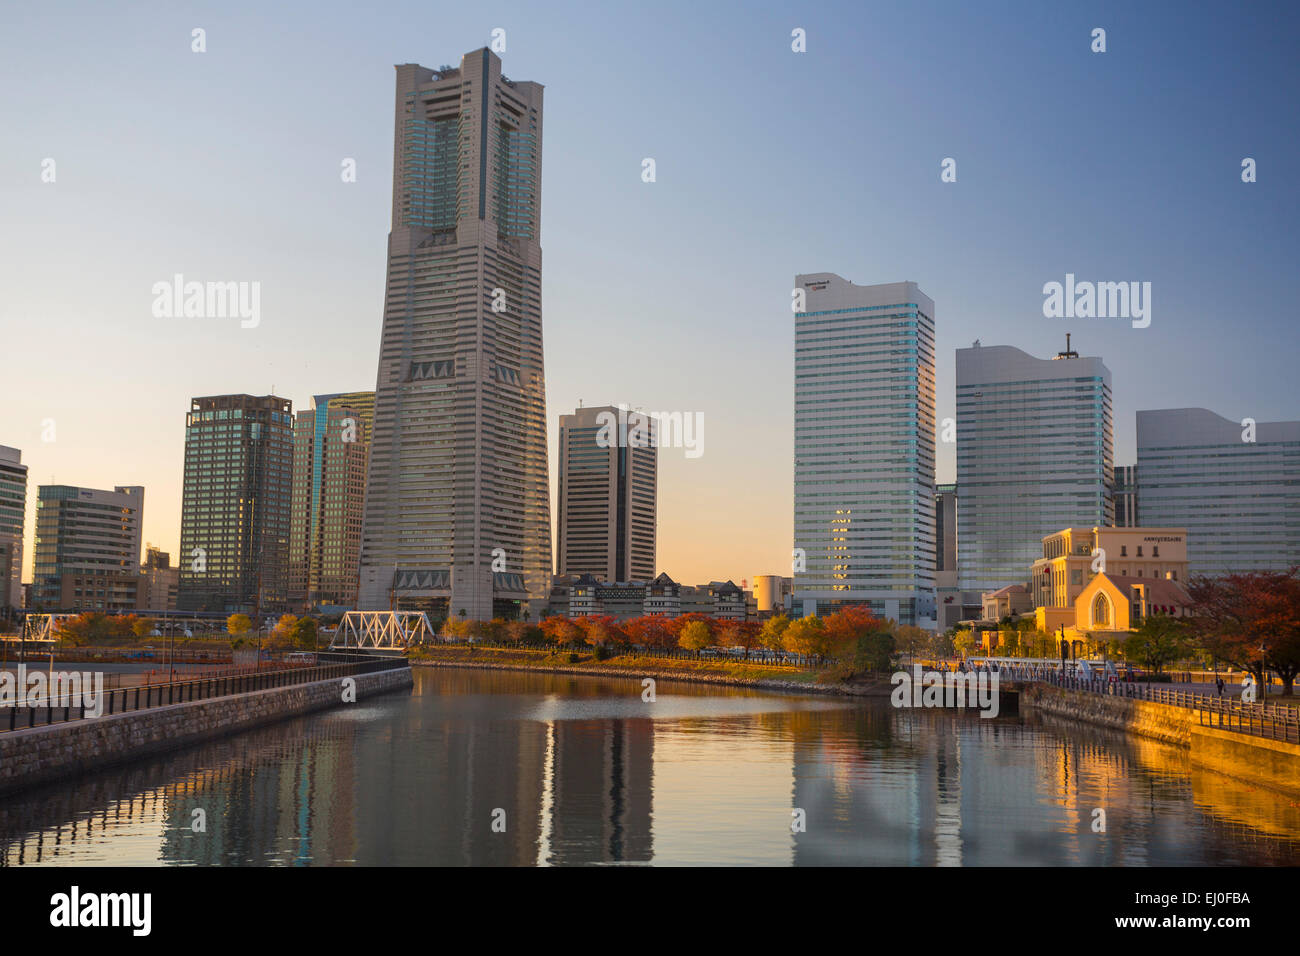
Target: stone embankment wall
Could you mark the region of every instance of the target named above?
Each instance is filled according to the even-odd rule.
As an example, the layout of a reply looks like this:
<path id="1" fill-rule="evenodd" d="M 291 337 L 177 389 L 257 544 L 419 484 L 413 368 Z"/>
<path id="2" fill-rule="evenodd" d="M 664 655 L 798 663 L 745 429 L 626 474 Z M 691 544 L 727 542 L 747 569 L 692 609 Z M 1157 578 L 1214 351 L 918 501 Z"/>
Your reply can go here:
<path id="1" fill-rule="evenodd" d="M 1180 746 L 1190 746 L 1191 728 L 1197 721 L 1194 711 L 1169 705 L 1060 688 L 1041 683 L 1030 683 L 1021 694 L 1022 713 L 1038 710 L 1058 716 L 1125 731 Z"/>
<path id="2" fill-rule="evenodd" d="M 342 678 L 234 695 L 0 733 L 0 793 L 57 781 L 66 777 L 95 772 L 105 766 L 171 750 L 311 712 L 342 705 Z M 412 686 L 413 678 L 409 666 L 355 676 L 357 699 Z"/>
<path id="3" fill-rule="evenodd" d="M 614 667 L 578 667 L 469 661 L 449 661 L 424 659 L 411 662 L 413 667 L 507 671 L 525 671 L 542 674 L 621 678 L 638 681 L 648 677 L 657 680 L 719 685 L 790 693 L 874 697 L 888 697 L 891 689 L 888 682 L 882 681 L 855 683 L 818 683 L 810 681 L 782 680 L 778 678 L 739 678 L 730 676 L 650 667 L 636 670 Z"/>
<path id="4" fill-rule="evenodd" d="M 1028 684 L 1021 696 L 1023 712 L 1038 711 L 1059 717 L 1126 731 L 1189 749 L 1192 762 L 1208 769 L 1273 788 L 1300 792 L 1300 745 L 1203 725 L 1197 710 L 1152 702 L 1107 696 L 1037 683 Z"/>

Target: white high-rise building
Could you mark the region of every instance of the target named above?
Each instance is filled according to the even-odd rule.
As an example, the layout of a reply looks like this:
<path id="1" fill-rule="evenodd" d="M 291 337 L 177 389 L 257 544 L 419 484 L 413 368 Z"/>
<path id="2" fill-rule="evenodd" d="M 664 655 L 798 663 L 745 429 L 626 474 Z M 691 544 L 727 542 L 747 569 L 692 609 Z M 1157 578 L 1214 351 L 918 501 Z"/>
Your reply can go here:
<path id="1" fill-rule="evenodd" d="M 506 79 L 497 56 L 485 48 L 464 55 L 459 66 L 433 70 L 410 63 L 396 67 L 394 182 L 385 307 L 360 557 L 359 608 L 410 608 L 458 618 L 518 617 L 525 603 L 546 601 L 552 572 L 542 341 L 540 215 L 543 90 L 539 84 Z"/>
<path id="2" fill-rule="evenodd" d="M 795 314 L 795 484 L 793 613 L 827 615 L 846 605 L 867 604 L 876 614 L 910 625 L 933 626 L 935 614 L 935 370 L 933 302 L 912 281 L 861 287 L 831 273 L 796 276 L 795 288 L 805 293 L 804 311 Z"/>
<path id="3" fill-rule="evenodd" d="M 1186 527 L 1189 570 L 1192 574 L 1219 575 L 1258 570 L 1282 571 L 1300 563 L 1300 422 L 1264 422 L 1234 421 L 1202 408 L 1137 411 L 1137 495 L 1142 524 Z"/>
<path id="4" fill-rule="evenodd" d="M 993 591 L 1012 584 L 1029 584 L 1029 569 L 1040 554 L 1042 538 L 1066 527 L 1112 526 L 1113 444 L 1110 372 L 1099 358 L 1079 356 L 1068 348 L 1053 359 L 1039 359 L 1011 346 L 984 346 L 956 350 L 957 559 L 960 590 Z"/>

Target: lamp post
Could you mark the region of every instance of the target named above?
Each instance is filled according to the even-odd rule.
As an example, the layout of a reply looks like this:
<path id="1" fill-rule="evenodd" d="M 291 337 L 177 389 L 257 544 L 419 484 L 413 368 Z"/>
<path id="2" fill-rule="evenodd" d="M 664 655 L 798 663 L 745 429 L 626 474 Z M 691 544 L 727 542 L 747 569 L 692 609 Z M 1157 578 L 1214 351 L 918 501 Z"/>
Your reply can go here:
<path id="1" fill-rule="evenodd" d="M 1059 627 L 1059 646 L 1061 658 L 1061 683 L 1064 687 L 1066 672 L 1066 663 L 1068 651 L 1064 633 L 1064 626 L 1062 623 Z"/>
<path id="2" fill-rule="evenodd" d="M 1259 690 L 1260 696 L 1266 698 L 1268 691 L 1268 685 L 1266 667 L 1266 655 L 1267 647 L 1265 642 L 1261 641 L 1259 648 L 1261 660 L 1260 663 L 1260 686 Z"/>

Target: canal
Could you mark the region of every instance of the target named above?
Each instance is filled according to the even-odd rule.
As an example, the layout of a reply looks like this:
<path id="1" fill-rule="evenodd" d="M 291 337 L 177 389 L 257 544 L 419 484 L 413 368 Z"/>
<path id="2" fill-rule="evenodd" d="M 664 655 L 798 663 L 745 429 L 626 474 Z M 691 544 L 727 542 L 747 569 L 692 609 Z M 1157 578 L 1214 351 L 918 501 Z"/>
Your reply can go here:
<path id="1" fill-rule="evenodd" d="M 416 668 L 414 690 L 380 697 L 43 789 L 21 792 L 0 801 L 0 865 L 564 865 L 568 864 L 913 865 L 1247 865 L 1300 863 L 1300 796 L 1269 791 L 1191 766 L 1184 751 L 1143 739 L 1051 720 L 892 709 L 887 700 L 850 700 L 660 682 L 653 702 L 644 700 L 640 681 L 512 672 Z"/>

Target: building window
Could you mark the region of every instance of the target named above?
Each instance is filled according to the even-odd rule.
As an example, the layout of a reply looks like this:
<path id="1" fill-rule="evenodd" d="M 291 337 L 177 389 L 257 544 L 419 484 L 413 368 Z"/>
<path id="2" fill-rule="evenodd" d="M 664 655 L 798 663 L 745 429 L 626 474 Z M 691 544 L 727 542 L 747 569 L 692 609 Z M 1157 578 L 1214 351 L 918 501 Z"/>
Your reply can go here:
<path id="1" fill-rule="evenodd" d="M 1110 628 L 1111 624 L 1111 607 L 1109 599 L 1105 593 L 1098 593 L 1092 603 L 1092 626 Z"/>
<path id="2" fill-rule="evenodd" d="M 1139 557 L 1143 557 L 1143 550 L 1142 546 L 1138 546 L 1136 556 Z"/>

